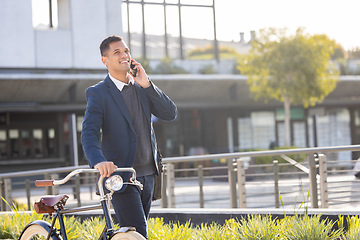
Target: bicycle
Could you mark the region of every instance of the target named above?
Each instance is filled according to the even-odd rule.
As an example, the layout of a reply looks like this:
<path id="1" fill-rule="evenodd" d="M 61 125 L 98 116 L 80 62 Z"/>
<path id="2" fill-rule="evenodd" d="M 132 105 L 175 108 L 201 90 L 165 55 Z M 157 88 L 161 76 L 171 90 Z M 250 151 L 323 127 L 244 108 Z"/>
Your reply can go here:
<path id="1" fill-rule="evenodd" d="M 48 214 L 51 216 L 54 214 L 51 225 L 49 222 L 42 220 L 37 220 L 30 223 L 25 227 L 18 240 L 42 239 L 61 240 L 67 240 L 66 229 L 64 222 L 64 214 L 93 210 L 102 208 L 105 221 L 105 225 L 104 229 L 99 237 L 99 240 L 142 240 L 146 239 L 142 235 L 138 233 L 134 227 L 122 227 L 117 230 L 114 229 L 114 225 L 112 221 L 109 209 L 109 206 L 112 194 L 116 191 L 121 189 L 124 184 L 129 184 L 137 186 L 142 189 L 142 184 L 136 180 L 136 171 L 132 168 L 118 168 L 115 172 L 131 172 L 132 176 L 129 180 L 129 182 L 124 182 L 121 176 L 117 175 L 113 175 L 105 181 L 105 187 L 110 191 L 105 194 L 104 187 L 104 179 L 101 175 L 97 183 L 100 196 L 100 205 L 95 205 L 65 209 L 65 204 L 69 197 L 67 195 L 47 196 L 42 197 L 40 201 L 35 203 L 35 212 L 42 214 Z M 71 172 L 61 180 L 36 180 L 34 184 L 38 187 L 52 186 L 64 184 L 74 176 L 81 173 L 93 173 L 99 171 L 95 169 L 79 169 Z M 59 223 L 60 229 L 55 228 L 56 219 Z"/>

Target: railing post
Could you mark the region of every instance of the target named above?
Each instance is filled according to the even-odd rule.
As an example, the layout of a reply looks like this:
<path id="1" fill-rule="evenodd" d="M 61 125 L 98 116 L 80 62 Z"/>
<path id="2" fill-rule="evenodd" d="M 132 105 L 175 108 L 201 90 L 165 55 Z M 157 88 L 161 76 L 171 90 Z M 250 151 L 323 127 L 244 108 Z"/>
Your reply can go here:
<path id="1" fill-rule="evenodd" d="M 52 191 L 52 187 L 48 186 L 44 189 L 46 189 L 46 195 L 52 195 L 53 194 Z M 44 175 L 44 179 L 49 180 L 50 178 L 49 174 L 47 173 L 45 174 Z"/>
<path id="2" fill-rule="evenodd" d="M 167 191 L 168 205 L 170 208 L 174 208 L 175 206 L 175 199 L 174 188 L 175 180 L 174 165 L 172 164 L 167 164 Z"/>
<path id="3" fill-rule="evenodd" d="M 3 191 L 3 179 L 0 179 L 0 196 L 4 196 Z M 4 202 L 1 198 L 0 201 L 0 211 L 4 211 L 5 205 L 4 207 Z"/>
<path id="4" fill-rule="evenodd" d="M 75 193 L 77 200 L 77 206 L 80 207 L 81 207 L 81 203 L 80 190 L 80 177 L 81 176 L 77 175 L 75 177 Z"/>
<path id="5" fill-rule="evenodd" d="M 228 159 L 228 178 L 230 194 L 230 200 L 231 208 L 237 208 L 237 197 L 236 180 L 236 176 L 233 163 L 233 159 Z"/>
<path id="6" fill-rule="evenodd" d="M 31 208 L 31 191 L 30 180 L 28 179 L 25 180 L 26 192 L 27 204 L 28 208 L 27 208 L 30 212 Z"/>
<path id="7" fill-rule="evenodd" d="M 200 165 L 198 167 L 198 174 L 199 190 L 199 196 L 200 208 L 204 208 L 204 200 L 203 183 L 203 167 L 204 166 Z"/>
<path id="8" fill-rule="evenodd" d="M 1 212 L 2 211 L 9 211 L 11 210 L 12 202 L 12 189 L 11 180 L 10 178 L 6 178 L 1 180 L 0 188 L 1 190 L 1 197 L 4 199 L 0 199 Z M 5 200 L 6 202 L 3 201 Z"/>
<path id="9" fill-rule="evenodd" d="M 246 208 L 246 190 L 245 185 L 246 181 L 245 170 L 245 166 L 244 161 L 240 158 L 238 159 L 237 160 L 237 177 L 238 185 L 239 203 L 239 207 L 242 208 Z"/>
<path id="10" fill-rule="evenodd" d="M 273 162 L 274 176 L 274 189 L 275 203 L 275 207 L 278 208 L 280 207 L 280 203 L 279 194 L 280 194 L 279 189 L 279 171 L 278 160 L 274 160 Z"/>
<path id="11" fill-rule="evenodd" d="M 161 192 L 162 197 L 161 200 L 161 208 L 167 208 L 168 206 L 166 190 L 167 188 L 167 177 L 165 176 L 166 172 L 166 170 L 163 171 L 165 172 L 160 172 L 162 180 L 161 183 L 162 181 Z"/>
<path id="12" fill-rule="evenodd" d="M 54 195 L 58 195 L 59 193 L 59 187 L 57 186 L 53 186 L 52 189 L 52 194 Z M 59 174 L 51 174 L 50 177 L 52 179 L 59 179 Z"/>
<path id="13" fill-rule="evenodd" d="M 96 185 L 96 181 L 93 180 L 96 179 L 96 178 L 93 173 L 88 173 L 90 174 L 85 174 L 85 175 L 87 179 L 87 184 L 89 184 L 89 190 L 90 200 L 93 200 L 93 186 Z"/>
<path id="14" fill-rule="evenodd" d="M 314 154 L 310 154 L 308 155 L 309 167 L 309 176 L 310 186 L 311 204 L 312 208 L 318 208 L 318 200 L 317 181 L 317 171 L 316 166 L 315 155 Z"/>
<path id="15" fill-rule="evenodd" d="M 320 188 L 321 206 L 323 208 L 328 208 L 329 205 L 328 200 L 328 187 L 327 176 L 328 178 L 327 169 L 327 160 L 326 155 L 322 154 L 319 154 L 319 165 L 320 183 Z"/>

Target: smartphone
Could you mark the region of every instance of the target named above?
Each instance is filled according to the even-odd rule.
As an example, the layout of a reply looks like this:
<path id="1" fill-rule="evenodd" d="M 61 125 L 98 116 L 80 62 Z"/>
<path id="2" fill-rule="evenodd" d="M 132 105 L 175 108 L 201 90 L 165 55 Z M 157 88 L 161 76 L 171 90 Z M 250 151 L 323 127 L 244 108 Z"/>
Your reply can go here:
<path id="1" fill-rule="evenodd" d="M 134 64 L 133 63 L 134 60 L 132 58 L 130 65 L 130 72 L 133 76 L 134 77 L 138 76 L 137 75 L 137 69 L 136 69 Z"/>

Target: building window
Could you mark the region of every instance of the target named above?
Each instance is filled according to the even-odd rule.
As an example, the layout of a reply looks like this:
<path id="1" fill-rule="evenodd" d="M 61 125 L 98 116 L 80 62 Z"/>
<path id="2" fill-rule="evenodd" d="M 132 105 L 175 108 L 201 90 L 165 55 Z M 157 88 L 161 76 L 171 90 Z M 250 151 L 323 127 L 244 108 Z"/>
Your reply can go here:
<path id="1" fill-rule="evenodd" d="M 41 129 L 34 129 L 33 132 L 33 138 L 34 154 L 36 158 L 45 156 L 43 154 L 43 130 Z"/>
<path id="2" fill-rule="evenodd" d="M 329 146 L 338 146 L 351 145 L 350 115 L 349 109 L 334 109 L 332 110 L 328 110 L 325 115 L 317 116 L 316 127 L 317 131 L 318 147 Z M 351 152 L 340 152 L 336 153 L 331 153 L 327 154 L 327 159 L 330 160 L 346 161 L 351 159 Z M 312 123 L 309 127 L 309 132 L 312 132 Z"/>
<path id="3" fill-rule="evenodd" d="M 20 150 L 21 154 L 19 155 L 22 157 L 28 158 L 32 156 L 31 146 L 32 144 L 31 138 L 31 134 L 30 130 L 21 130 L 21 136 L 20 143 L 21 141 Z"/>
<path id="4" fill-rule="evenodd" d="M 55 130 L 52 128 L 47 130 L 47 137 L 46 142 L 45 140 L 47 152 L 49 157 L 55 157 L 56 153 L 56 149 L 55 134 Z"/>
<path id="5" fill-rule="evenodd" d="M 243 150 L 250 149 L 268 149 L 271 143 L 276 140 L 275 133 L 275 119 L 274 112 L 267 112 L 253 112 L 250 117 L 242 118 L 238 118 L 238 129 L 239 149 Z"/>
<path id="6" fill-rule="evenodd" d="M 31 159 L 35 158 L 37 159 L 51 157 L 56 157 L 57 152 L 56 149 L 56 134 L 54 128 L 35 128 L 33 129 L 0 129 L 0 159 Z"/>
<path id="7" fill-rule="evenodd" d="M 48 29 L 57 28 L 58 24 L 58 5 L 57 0 L 32 0 L 32 13 L 33 27 L 37 29 Z"/>
<path id="8" fill-rule="evenodd" d="M 3 159 L 7 157 L 7 134 L 5 130 L 0 130 L 0 159 Z"/>
<path id="9" fill-rule="evenodd" d="M 10 151 L 10 155 L 12 158 L 16 158 L 19 157 L 20 147 L 20 145 L 19 140 L 20 142 L 19 134 L 19 130 L 17 129 L 10 129 L 9 132 L 9 137 Z"/>

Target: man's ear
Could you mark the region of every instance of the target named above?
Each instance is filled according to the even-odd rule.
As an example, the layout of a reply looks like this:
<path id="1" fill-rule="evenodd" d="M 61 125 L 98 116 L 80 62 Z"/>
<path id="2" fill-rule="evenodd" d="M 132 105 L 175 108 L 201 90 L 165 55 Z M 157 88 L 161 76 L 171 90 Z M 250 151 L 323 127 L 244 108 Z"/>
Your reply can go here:
<path id="1" fill-rule="evenodd" d="M 104 65 L 107 65 L 107 58 L 104 56 L 103 55 L 101 59 Z"/>

